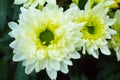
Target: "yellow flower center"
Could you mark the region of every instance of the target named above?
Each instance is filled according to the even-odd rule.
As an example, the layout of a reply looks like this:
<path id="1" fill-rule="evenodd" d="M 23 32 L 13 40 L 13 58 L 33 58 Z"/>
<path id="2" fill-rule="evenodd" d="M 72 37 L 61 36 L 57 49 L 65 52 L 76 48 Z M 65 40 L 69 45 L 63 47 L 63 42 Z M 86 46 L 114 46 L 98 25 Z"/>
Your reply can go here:
<path id="1" fill-rule="evenodd" d="M 54 40 L 54 35 L 50 30 L 46 29 L 46 30 L 40 33 L 40 37 L 39 37 L 42 44 L 47 46 L 50 45 L 51 41 Z"/>
<path id="2" fill-rule="evenodd" d="M 87 22 L 86 26 L 84 26 L 81 30 L 81 31 L 83 34 L 83 38 L 86 39 L 91 40 L 95 40 L 102 37 L 103 35 L 103 25 L 99 23 L 99 20 L 91 21 L 91 23 L 88 19 L 88 24 Z"/>

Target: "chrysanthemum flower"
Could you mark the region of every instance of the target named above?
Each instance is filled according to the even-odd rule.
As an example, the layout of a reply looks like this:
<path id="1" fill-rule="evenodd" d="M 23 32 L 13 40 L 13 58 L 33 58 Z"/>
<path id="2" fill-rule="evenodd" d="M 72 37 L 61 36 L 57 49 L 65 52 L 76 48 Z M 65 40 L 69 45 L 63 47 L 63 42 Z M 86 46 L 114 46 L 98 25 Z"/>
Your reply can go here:
<path id="1" fill-rule="evenodd" d="M 80 58 L 80 54 L 76 51 L 76 46 L 78 46 L 78 44 L 82 45 L 82 40 L 80 41 L 82 35 L 79 30 L 84 24 L 85 23 L 75 24 L 69 21 L 69 15 L 67 15 L 63 12 L 63 8 L 58 8 L 58 6 L 48 5 L 41 11 L 36 9 L 31 8 L 29 9 L 21 8 L 21 12 L 22 12 L 20 15 L 19 24 L 18 24 L 14 22 L 10 22 L 9 25 L 12 30 L 9 34 L 12 37 L 16 39 L 9 45 L 15 50 L 13 52 L 15 53 L 13 57 L 13 60 L 16 61 L 23 61 L 23 66 L 26 66 L 25 71 L 25 73 L 29 74 L 30 73 L 35 69 L 36 72 L 38 72 L 41 70 L 46 69 L 47 74 L 48 74 L 51 79 L 56 79 L 57 73 L 57 71 L 60 71 L 64 73 L 68 73 L 68 65 L 72 65 L 71 58 L 76 59 Z"/>
<path id="2" fill-rule="evenodd" d="M 36 7 L 38 4 L 42 6 L 46 3 L 44 2 L 46 2 L 50 4 L 56 4 L 56 0 L 15 0 L 14 3 L 15 4 L 25 4 L 22 6 L 26 7 L 30 7 L 28 6 L 32 7 Z"/>
<path id="3" fill-rule="evenodd" d="M 98 3 L 95 7 L 91 8 L 91 5 L 90 0 L 88 0 L 88 1 L 85 6 L 85 10 L 81 10 L 74 4 L 72 4 L 70 8 L 66 13 L 71 14 L 71 20 L 76 23 L 86 22 L 85 26 L 79 31 L 83 33 L 82 39 L 86 41 L 84 45 L 83 44 L 83 48 L 82 53 L 85 54 L 87 50 L 88 54 L 92 55 L 96 58 L 98 58 L 99 54 L 98 48 L 101 52 L 106 55 L 110 55 L 111 54 L 109 49 L 107 45 L 108 43 L 109 42 L 105 39 L 111 39 L 111 35 L 116 33 L 115 31 L 109 28 L 109 26 L 111 26 L 115 21 L 114 19 L 110 19 L 108 15 L 107 17 L 108 8 L 106 3 L 108 3 L 109 3 L 110 6 L 110 3 L 110 2 L 105 2 L 105 3 L 103 2 Z M 111 4 L 113 3 L 112 1 Z"/>
<path id="4" fill-rule="evenodd" d="M 116 20 L 115 24 L 111 27 L 117 31 L 117 34 L 113 36 L 111 42 L 112 46 L 116 52 L 117 58 L 119 62 L 120 60 L 120 10 L 118 10 L 115 12 L 115 16 L 113 16 L 117 19 Z"/>

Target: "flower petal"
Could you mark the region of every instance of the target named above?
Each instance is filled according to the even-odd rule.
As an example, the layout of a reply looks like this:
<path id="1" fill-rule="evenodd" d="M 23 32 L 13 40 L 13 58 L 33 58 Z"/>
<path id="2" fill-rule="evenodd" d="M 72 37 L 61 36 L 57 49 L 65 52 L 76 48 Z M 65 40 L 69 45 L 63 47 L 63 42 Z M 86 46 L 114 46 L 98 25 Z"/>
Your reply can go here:
<path id="1" fill-rule="evenodd" d="M 106 55 L 110 55 L 111 53 L 108 47 L 107 46 L 104 46 L 100 47 L 101 52 Z"/>
<path id="2" fill-rule="evenodd" d="M 55 79 L 56 79 L 57 75 L 57 71 L 53 70 L 50 71 L 46 70 L 46 71 L 48 75 L 52 80 Z"/>
<path id="3" fill-rule="evenodd" d="M 79 59 L 81 57 L 79 53 L 76 51 L 72 52 L 71 51 L 70 56 L 74 59 Z"/>
<path id="4" fill-rule="evenodd" d="M 66 73 L 68 73 L 68 66 L 62 62 L 61 65 L 61 70 L 60 68 L 61 72 Z"/>
<path id="5" fill-rule="evenodd" d="M 22 54 L 18 53 L 20 54 L 16 53 L 13 57 L 13 61 L 21 61 L 25 59 L 25 55 L 23 54 Z"/>

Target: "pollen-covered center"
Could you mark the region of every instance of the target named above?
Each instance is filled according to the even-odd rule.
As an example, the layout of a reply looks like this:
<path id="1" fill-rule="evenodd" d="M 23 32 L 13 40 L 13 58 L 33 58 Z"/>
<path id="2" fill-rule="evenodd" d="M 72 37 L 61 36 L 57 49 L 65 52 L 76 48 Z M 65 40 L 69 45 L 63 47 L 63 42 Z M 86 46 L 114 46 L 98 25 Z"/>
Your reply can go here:
<path id="1" fill-rule="evenodd" d="M 42 44 L 47 46 L 50 45 L 51 41 L 54 40 L 54 35 L 50 30 L 46 29 L 46 30 L 40 33 L 40 40 Z"/>

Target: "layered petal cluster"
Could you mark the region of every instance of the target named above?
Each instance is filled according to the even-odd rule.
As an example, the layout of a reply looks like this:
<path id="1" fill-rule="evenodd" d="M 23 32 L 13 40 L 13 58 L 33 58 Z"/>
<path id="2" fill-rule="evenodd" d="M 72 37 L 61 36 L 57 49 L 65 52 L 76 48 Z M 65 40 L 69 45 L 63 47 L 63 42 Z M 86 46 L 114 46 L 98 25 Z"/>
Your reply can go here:
<path id="1" fill-rule="evenodd" d="M 46 2 L 50 4 L 56 4 L 56 0 L 15 0 L 14 3 L 15 4 L 23 4 L 24 7 L 36 7 L 38 4 L 42 6 L 46 3 L 44 2 Z"/>
<path id="2" fill-rule="evenodd" d="M 117 19 L 116 20 L 115 24 L 111 27 L 117 31 L 117 34 L 113 36 L 111 41 L 112 47 L 113 47 L 115 51 L 117 56 L 117 60 L 120 61 L 120 10 L 118 10 L 115 12 L 115 16 L 113 16 Z"/>
<path id="3" fill-rule="evenodd" d="M 84 24 L 85 23 L 76 24 L 70 21 L 68 17 L 69 17 L 68 13 L 67 15 L 63 12 L 63 8 L 58 8 L 58 6 L 48 5 L 50 4 L 46 5 L 42 11 L 32 8 L 26 9 L 22 7 L 21 10 L 20 18 L 18 22 L 19 24 L 12 22 L 9 23 L 9 27 L 13 30 L 8 34 L 12 37 L 16 39 L 9 45 L 14 49 L 13 53 L 14 52 L 13 60 L 16 61 L 23 61 L 23 66 L 26 66 L 25 71 L 25 73 L 29 74 L 30 73 L 34 70 L 37 72 L 41 71 L 41 70 L 45 69 L 47 73 L 51 79 L 56 79 L 57 75 L 57 71 L 60 71 L 64 73 L 68 73 L 68 65 L 72 65 L 71 58 L 76 59 L 80 58 L 80 54 L 76 51 L 76 47 L 80 44 L 79 46 L 83 44 L 83 41 L 81 40 L 82 34 L 80 31 L 80 30 Z"/>
<path id="4" fill-rule="evenodd" d="M 79 31 L 83 33 L 82 39 L 85 40 L 85 45 L 84 43 L 82 53 L 85 54 L 87 50 L 87 53 L 95 57 L 96 58 L 98 58 L 99 54 L 98 48 L 101 52 L 106 55 L 110 55 L 111 53 L 108 47 L 108 41 L 105 39 L 111 39 L 111 35 L 114 34 L 116 34 L 116 31 L 115 31 L 108 26 L 111 26 L 115 21 L 115 19 L 110 19 L 108 15 L 107 15 L 109 8 L 108 9 L 108 4 L 105 3 L 109 3 L 109 5 L 113 3 L 112 1 L 101 2 L 97 4 L 97 5 L 92 8 L 91 7 L 91 0 L 88 0 L 87 4 L 86 2 L 85 8 L 84 10 L 80 10 L 75 4 L 71 4 L 71 6 L 69 10 L 68 9 L 66 13 L 71 14 L 71 20 L 74 22 L 80 24 L 78 23 L 84 22 L 86 23 L 85 26 Z"/>

